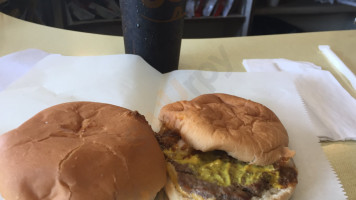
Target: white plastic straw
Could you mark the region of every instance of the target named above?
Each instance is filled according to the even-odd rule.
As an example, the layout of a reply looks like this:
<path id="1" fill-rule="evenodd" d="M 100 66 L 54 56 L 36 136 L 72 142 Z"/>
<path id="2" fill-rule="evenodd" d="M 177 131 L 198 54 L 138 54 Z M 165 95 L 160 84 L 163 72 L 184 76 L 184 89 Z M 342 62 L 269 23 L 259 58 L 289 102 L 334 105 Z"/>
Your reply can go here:
<path id="1" fill-rule="evenodd" d="M 356 89 L 356 77 L 354 74 L 343 62 L 331 49 L 329 45 L 319 45 L 319 49 L 330 62 L 346 77 L 349 81 L 354 89 Z"/>

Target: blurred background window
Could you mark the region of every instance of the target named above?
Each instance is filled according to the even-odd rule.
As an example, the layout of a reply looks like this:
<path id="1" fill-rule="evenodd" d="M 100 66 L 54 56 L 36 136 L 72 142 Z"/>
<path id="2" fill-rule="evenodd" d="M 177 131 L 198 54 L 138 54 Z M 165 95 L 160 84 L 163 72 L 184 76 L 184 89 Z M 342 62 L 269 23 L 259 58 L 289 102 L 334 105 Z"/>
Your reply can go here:
<path id="1" fill-rule="evenodd" d="M 185 24 L 183 38 L 192 38 L 229 37 L 237 36 L 281 34 L 307 32 L 356 29 L 355 18 L 356 20 L 356 0 L 247 0 L 187 0 Z M 0 0 L 0 12 L 13 16 L 20 19 L 48 26 L 71 30 L 93 33 L 122 36 L 119 0 Z"/>

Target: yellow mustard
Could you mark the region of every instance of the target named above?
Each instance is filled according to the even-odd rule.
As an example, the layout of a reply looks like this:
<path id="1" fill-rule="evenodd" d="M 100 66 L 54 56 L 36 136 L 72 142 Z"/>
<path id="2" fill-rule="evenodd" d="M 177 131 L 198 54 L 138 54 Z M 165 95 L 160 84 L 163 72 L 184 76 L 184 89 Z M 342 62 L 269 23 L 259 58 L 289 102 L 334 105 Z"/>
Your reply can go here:
<path id="1" fill-rule="evenodd" d="M 164 149 L 164 154 L 169 158 L 180 164 L 187 164 L 190 169 L 195 173 L 197 177 L 205 181 L 216 183 L 222 186 L 230 186 L 231 184 L 235 184 L 243 186 L 247 186 L 252 184 L 256 182 L 265 174 L 269 180 L 272 187 L 280 188 L 280 185 L 278 184 L 279 174 L 275 169 L 273 165 L 261 166 L 251 165 L 247 163 L 236 160 L 232 160 L 224 157 L 218 156 L 216 152 L 212 151 L 191 155 L 189 151 L 180 150 Z"/>

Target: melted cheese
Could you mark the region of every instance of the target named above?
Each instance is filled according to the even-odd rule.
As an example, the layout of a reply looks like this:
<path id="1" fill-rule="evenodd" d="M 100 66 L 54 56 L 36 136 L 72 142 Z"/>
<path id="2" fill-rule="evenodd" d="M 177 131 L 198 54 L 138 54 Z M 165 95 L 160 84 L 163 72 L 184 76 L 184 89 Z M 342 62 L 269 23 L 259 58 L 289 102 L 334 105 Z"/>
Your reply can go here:
<path id="1" fill-rule="evenodd" d="M 280 188 L 280 185 L 278 183 L 279 173 L 272 165 L 262 166 L 250 165 L 250 164 L 233 159 L 229 159 L 224 157 L 218 156 L 214 151 L 201 153 L 192 155 L 190 154 L 189 150 L 179 150 L 165 149 L 164 154 L 169 158 L 180 164 L 187 164 L 190 169 L 194 172 L 196 176 L 202 180 L 215 183 L 224 187 L 229 186 L 232 184 L 238 184 L 236 185 L 247 186 L 256 183 L 262 176 L 266 176 L 270 182 L 271 186 L 275 188 Z"/>

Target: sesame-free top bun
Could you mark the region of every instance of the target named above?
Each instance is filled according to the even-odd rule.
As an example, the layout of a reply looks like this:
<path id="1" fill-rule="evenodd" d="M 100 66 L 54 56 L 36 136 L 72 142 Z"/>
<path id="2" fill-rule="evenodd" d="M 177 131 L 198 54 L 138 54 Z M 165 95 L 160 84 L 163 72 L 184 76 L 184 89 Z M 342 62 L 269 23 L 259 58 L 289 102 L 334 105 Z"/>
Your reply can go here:
<path id="1" fill-rule="evenodd" d="M 64 200 L 69 199 L 73 200 L 94 199 L 106 200 L 119 199 L 153 199 L 157 193 L 164 185 L 166 181 L 166 171 L 164 157 L 155 138 L 154 133 L 143 116 L 127 109 L 107 104 L 88 102 L 74 102 L 56 105 L 40 112 L 17 128 L 0 136 L 0 194 L 7 200 Z"/>
<path id="2" fill-rule="evenodd" d="M 266 165 L 271 164 L 283 157 L 292 157 L 295 152 L 288 149 L 288 135 L 283 125 L 276 115 L 269 109 L 261 104 L 242 98 L 226 94 L 205 94 L 197 97 L 190 101 L 181 101 L 166 105 L 161 109 L 159 118 L 163 125 L 169 129 L 178 130 L 182 138 L 195 149 L 200 150 L 204 152 L 214 150 L 223 150 L 236 159 L 253 164 L 262 165 Z"/>

